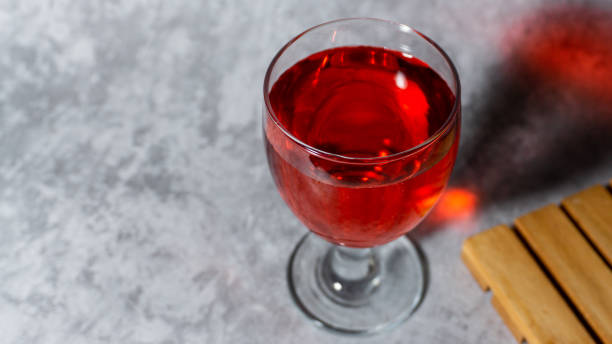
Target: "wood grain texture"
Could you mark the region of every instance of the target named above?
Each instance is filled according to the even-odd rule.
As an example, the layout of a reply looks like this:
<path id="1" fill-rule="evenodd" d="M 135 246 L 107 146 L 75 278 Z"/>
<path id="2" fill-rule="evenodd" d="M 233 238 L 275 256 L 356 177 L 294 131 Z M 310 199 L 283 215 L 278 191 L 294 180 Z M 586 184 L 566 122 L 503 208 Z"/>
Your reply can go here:
<path id="1" fill-rule="evenodd" d="M 570 215 L 592 242 L 609 264 L 612 264 L 612 195 L 604 186 L 598 185 L 582 191 L 566 198 L 562 201 L 564 207 Z"/>
<path id="2" fill-rule="evenodd" d="M 605 263 L 560 208 L 554 205 L 550 205 L 518 218 L 515 222 L 516 226 L 531 247 L 586 320 L 605 344 L 612 344 L 612 272 Z"/>
<path id="3" fill-rule="evenodd" d="M 493 293 L 492 303 L 519 343 L 526 339 L 530 344 L 549 343 L 595 343 L 544 273 L 513 231 L 506 226 L 500 225 L 471 237 L 463 243 L 462 258 L 480 285 L 485 290 L 490 289 Z"/>

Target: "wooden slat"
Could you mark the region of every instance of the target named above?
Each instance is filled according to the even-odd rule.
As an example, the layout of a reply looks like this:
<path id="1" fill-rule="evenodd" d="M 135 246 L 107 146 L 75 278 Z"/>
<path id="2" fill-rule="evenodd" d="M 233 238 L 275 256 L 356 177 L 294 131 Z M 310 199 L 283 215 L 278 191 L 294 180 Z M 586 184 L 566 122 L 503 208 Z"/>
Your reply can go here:
<path id="1" fill-rule="evenodd" d="M 612 196 L 604 186 L 597 185 L 566 198 L 562 202 L 563 205 L 574 220 L 593 243 L 604 257 L 608 263 L 612 265 Z"/>
<path id="2" fill-rule="evenodd" d="M 554 205 L 550 205 L 518 218 L 515 223 L 520 232 L 549 271 L 602 341 L 606 344 L 612 344 L 612 272 L 560 208 Z"/>
<path id="3" fill-rule="evenodd" d="M 526 339 L 529 344 L 550 343 L 572 343 L 581 344 L 594 343 L 591 337 L 542 271 L 513 231 L 506 226 L 501 225 L 466 239 L 462 249 L 462 258 L 483 290 L 491 289 L 493 293 L 492 303 L 519 343 Z"/>

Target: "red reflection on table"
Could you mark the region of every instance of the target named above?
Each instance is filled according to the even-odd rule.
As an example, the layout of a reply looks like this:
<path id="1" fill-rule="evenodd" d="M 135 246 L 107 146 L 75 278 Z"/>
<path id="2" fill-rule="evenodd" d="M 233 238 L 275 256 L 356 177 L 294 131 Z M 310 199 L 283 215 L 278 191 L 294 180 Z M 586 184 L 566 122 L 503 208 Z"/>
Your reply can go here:
<path id="1" fill-rule="evenodd" d="M 432 214 L 432 218 L 436 221 L 444 222 L 442 221 L 466 220 L 472 218 L 475 214 L 477 207 L 478 199 L 475 193 L 469 190 L 461 188 L 449 188 L 441 197 L 439 202 Z"/>

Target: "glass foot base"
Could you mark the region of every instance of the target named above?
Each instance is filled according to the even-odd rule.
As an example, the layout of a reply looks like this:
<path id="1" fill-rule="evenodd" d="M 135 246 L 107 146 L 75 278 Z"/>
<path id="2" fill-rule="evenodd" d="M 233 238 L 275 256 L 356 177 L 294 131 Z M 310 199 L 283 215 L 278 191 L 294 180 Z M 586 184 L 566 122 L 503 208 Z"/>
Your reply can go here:
<path id="1" fill-rule="evenodd" d="M 336 246 L 310 233 L 300 240 L 291 257 L 288 268 L 288 282 L 293 299 L 306 316 L 320 326 L 333 331 L 346 334 L 372 334 L 395 327 L 407 319 L 419 304 L 423 296 L 425 281 L 423 261 L 414 244 L 405 236 L 385 245 L 369 249 L 356 249 Z"/>

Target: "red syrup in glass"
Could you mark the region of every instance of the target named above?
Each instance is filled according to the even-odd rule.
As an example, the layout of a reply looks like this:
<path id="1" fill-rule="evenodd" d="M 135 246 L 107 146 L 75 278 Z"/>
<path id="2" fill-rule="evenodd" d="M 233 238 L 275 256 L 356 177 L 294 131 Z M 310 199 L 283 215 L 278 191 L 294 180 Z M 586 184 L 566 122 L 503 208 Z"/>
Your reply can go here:
<path id="1" fill-rule="evenodd" d="M 271 88 L 269 99 L 274 115 L 266 117 L 264 127 L 268 160 L 275 181 L 282 196 L 291 209 L 310 230 L 333 243 L 355 247 L 370 247 L 392 241 L 415 227 L 437 201 L 448 180 L 456 157 L 460 126 L 446 125 L 447 120 L 459 121 L 459 114 L 450 119 L 454 110 L 455 96 L 446 83 L 437 73 L 421 60 L 403 53 L 376 47 L 359 46 L 336 48 L 316 53 L 297 63 L 282 74 Z M 293 140 L 287 133 L 303 143 Z"/>

